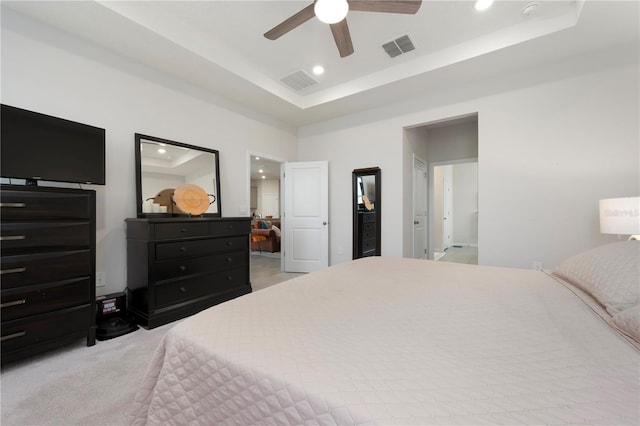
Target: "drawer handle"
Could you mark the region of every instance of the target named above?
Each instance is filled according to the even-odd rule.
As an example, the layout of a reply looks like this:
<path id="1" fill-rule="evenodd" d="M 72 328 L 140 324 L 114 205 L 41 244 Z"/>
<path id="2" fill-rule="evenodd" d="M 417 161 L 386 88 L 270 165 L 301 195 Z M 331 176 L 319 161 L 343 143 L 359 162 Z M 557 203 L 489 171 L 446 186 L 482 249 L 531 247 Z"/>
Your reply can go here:
<path id="1" fill-rule="evenodd" d="M 0 241 L 7 241 L 22 240 L 26 239 L 26 236 L 24 235 L 17 235 L 15 236 L 4 236 L 0 237 Z"/>
<path id="2" fill-rule="evenodd" d="M 187 250 L 187 248 L 185 247 L 180 247 L 180 252 L 186 252 Z"/>
<path id="3" fill-rule="evenodd" d="M 186 293 L 187 289 L 184 287 L 180 287 L 180 291 L 183 293 Z"/>
<path id="4" fill-rule="evenodd" d="M 186 231 L 185 227 L 184 229 L 183 227 L 180 231 L 181 233 L 185 233 Z"/>
<path id="5" fill-rule="evenodd" d="M 10 203 L 0 203 L 0 207 L 20 208 L 22 208 L 26 207 L 26 204 L 24 203 L 12 203 L 8 202 Z"/>
<path id="6" fill-rule="evenodd" d="M 232 225 L 228 225 L 227 228 L 227 230 L 233 230 L 234 228 L 234 226 Z"/>
<path id="7" fill-rule="evenodd" d="M 184 270 L 185 272 L 187 268 L 185 267 L 187 266 L 182 265 L 179 267 L 180 271 L 184 272 Z"/>
<path id="8" fill-rule="evenodd" d="M 232 262 L 232 258 L 231 257 L 227 257 L 229 258 L 226 258 L 226 263 L 230 263 Z"/>
<path id="9" fill-rule="evenodd" d="M 232 246 L 233 244 L 233 242 L 231 241 L 227 241 L 226 245 L 228 246 Z"/>
<path id="10" fill-rule="evenodd" d="M 7 302 L 0 304 L 0 308 L 4 308 L 14 306 L 21 305 L 26 303 L 26 299 L 20 299 L 22 300 L 10 301 L 12 302 Z"/>
<path id="11" fill-rule="evenodd" d="M 16 333 L 15 333 L 0 337 L 0 341 L 3 341 L 12 339 L 24 336 L 26 335 L 26 331 L 21 331 Z"/>
<path id="12" fill-rule="evenodd" d="M 26 271 L 26 267 L 18 267 L 20 268 L 16 268 L 10 269 L 0 270 L 0 275 L 15 273 L 19 273 L 24 272 Z"/>
<path id="13" fill-rule="evenodd" d="M 233 277 L 229 275 L 225 278 L 229 281 L 230 281 L 234 278 Z"/>

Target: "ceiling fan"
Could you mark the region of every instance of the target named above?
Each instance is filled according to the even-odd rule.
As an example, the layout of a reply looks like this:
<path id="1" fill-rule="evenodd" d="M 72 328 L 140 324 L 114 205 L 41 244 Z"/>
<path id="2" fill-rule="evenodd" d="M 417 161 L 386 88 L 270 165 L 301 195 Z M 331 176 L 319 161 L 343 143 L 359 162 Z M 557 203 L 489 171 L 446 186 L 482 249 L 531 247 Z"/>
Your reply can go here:
<path id="1" fill-rule="evenodd" d="M 322 21 L 329 24 L 337 47 L 341 57 L 346 57 L 354 52 L 350 34 L 345 15 L 350 11 L 378 12 L 385 13 L 416 14 L 420 7 L 423 0 L 314 0 L 314 2 L 265 33 L 264 37 L 271 40 L 275 40 L 304 23 L 315 16 Z"/>

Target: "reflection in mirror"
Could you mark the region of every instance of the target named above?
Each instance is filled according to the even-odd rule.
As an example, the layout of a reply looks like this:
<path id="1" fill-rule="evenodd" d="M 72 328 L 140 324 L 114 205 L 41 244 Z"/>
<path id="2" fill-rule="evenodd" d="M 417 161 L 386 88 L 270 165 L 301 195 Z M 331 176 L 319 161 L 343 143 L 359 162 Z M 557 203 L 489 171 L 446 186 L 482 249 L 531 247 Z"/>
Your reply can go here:
<path id="1" fill-rule="evenodd" d="M 358 176 L 358 192 L 357 196 L 358 198 L 357 202 L 360 209 L 373 210 L 375 209 L 376 193 L 376 177 L 373 175 L 368 175 L 364 176 Z M 366 203 L 367 200 L 370 203 Z"/>
<path id="2" fill-rule="evenodd" d="M 174 199 L 174 193 L 176 189 L 185 184 L 198 185 L 204 192 L 201 199 L 195 196 L 200 194 L 194 192 L 189 194 L 189 202 L 200 204 L 194 208 L 201 214 L 212 216 L 220 216 L 221 208 L 219 193 L 219 155 L 217 151 L 144 135 L 136 134 L 136 153 L 138 216 L 142 217 L 152 214 L 183 215 L 189 213 L 179 208 Z"/>

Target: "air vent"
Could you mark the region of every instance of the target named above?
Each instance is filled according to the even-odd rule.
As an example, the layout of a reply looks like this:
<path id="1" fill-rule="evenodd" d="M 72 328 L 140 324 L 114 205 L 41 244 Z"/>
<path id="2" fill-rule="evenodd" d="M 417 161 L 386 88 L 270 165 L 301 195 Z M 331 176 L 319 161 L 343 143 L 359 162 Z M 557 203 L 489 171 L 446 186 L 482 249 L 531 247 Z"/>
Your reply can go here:
<path id="1" fill-rule="evenodd" d="M 402 54 L 402 52 L 395 42 L 393 41 L 392 41 L 387 43 L 382 46 L 386 53 L 392 58 Z"/>
<path id="2" fill-rule="evenodd" d="M 386 53 L 392 58 L 398 56 L 403 53 L 406 53 L 415 49 L 415 47 L 408 35 L 404 35 L 394 40 L 384 44 L 382 46 Z"/>
<path id="3" fill-rule="evenodd" d="M 295 90 L 301 90 L 308 87 L 318 83 L 318 81 L 314 80 L 311 76 L 303 71 L 301 70 L 284 77 L 280 79 L 280 81 L 291 88 Z"/>

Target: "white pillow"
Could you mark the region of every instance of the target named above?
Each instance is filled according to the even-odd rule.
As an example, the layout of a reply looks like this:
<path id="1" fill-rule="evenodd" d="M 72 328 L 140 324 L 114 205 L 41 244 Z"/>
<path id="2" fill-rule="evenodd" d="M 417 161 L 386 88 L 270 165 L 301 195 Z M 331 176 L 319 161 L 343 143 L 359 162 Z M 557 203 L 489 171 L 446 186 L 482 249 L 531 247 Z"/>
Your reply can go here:
<path id="1" fill-rule="evenodd" d="M 613 323 L 623 332 L 635 340 L 640 344 L 640 305 L 636 305 L 614 315 L 612 319 Z"/>
<path id="2" fill-rule="evenodd" d="M 605 307 L 611 315 L 638 304 L 640 296 L 640 240 L 618 242 L 604 245 L 574 256 L 561 263 L 554 271 L 556 275 L 589 293 Z"/>
<path id="3" fill-rule="evenodd" d="M 273 229 L 275 233 L 278 238 L 281 236 L 281 231 L 277 226 L 273 225 L 272 227 L 272 231 Z"/>

